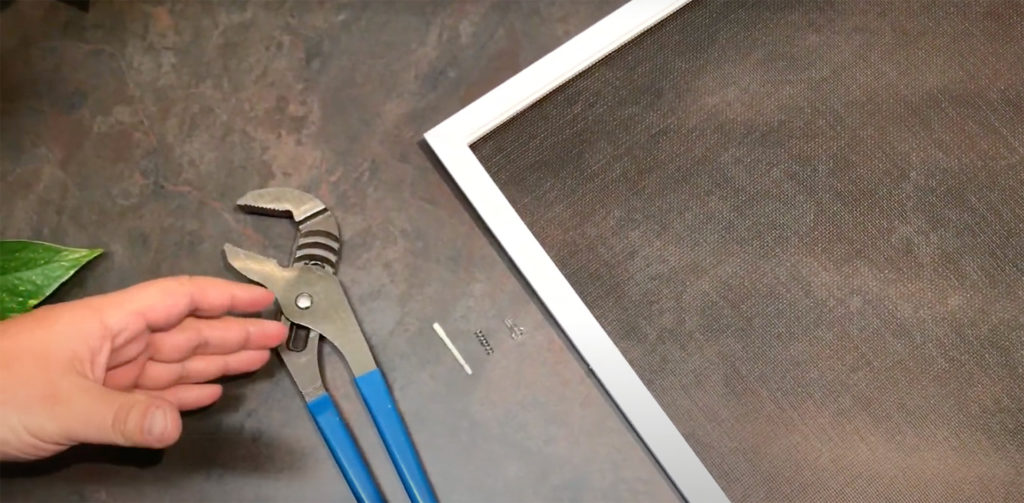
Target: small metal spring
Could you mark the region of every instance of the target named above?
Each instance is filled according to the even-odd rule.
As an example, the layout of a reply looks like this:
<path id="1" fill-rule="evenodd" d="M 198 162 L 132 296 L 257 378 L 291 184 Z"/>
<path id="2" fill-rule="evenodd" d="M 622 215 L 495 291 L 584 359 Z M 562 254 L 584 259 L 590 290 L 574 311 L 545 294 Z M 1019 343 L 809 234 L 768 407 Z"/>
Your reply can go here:
<path id="1" fill-rule="evenodd" d="M 488 356 L 493 354 L 494 350 L 490 342 L 482 330 L 478 330 L 474 332 L 474 334 L 480 344 L 483 348 L 485 352 Z"/>

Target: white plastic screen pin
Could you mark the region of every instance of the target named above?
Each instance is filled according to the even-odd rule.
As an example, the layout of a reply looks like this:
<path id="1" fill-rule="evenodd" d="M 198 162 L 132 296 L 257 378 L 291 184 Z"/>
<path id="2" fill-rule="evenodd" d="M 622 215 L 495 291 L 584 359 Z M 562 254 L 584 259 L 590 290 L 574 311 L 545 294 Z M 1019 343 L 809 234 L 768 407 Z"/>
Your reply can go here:
<path id="1" fill-rule="evenodd" d="M 433 329 L 445 344 L 453 355 L 461 365 L 467 374 L 471 375 L 472 371 L 471 369 L 460 353 L 455 347 L 439 323 L 435 322 L 433 325 Z"/>

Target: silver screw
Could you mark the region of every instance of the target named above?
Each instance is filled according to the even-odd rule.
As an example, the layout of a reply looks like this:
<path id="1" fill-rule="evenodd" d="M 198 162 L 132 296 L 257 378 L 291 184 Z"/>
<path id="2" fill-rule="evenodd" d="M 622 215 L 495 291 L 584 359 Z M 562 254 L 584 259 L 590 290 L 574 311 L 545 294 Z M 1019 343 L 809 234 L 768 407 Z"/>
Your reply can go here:
<path id="1" fill-rule="evenodd" d="M 505 319 L 505 325 L 509 331 L 510 337 L 514 340 L 518 340 L 522 338 L 525 334 L 525 330 L 521 326 L 517 325 L 510 319 Z"/>
<path id="2" fill-rule="evenodd" d="M 295 299 L 295 304 L 298 308 L 303 310 L 307 309 L 312 306 L 313 298 L 310 294 L 304 292 L 297 295 Z"/>

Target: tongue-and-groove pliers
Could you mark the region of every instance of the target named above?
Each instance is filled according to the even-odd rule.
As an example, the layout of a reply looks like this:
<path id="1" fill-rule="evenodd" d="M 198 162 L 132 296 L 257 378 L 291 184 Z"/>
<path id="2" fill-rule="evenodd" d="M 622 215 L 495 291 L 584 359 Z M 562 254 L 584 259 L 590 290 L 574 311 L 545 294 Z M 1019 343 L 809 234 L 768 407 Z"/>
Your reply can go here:
<path id="1" fill-rule="evenodd" d="M 364 458 L 323 384 L 318 361 L 318 344 L 321 337 L 339 348 L 355 377 L 355 384 L 372 418 L 409 497 L 413 503 L 435 503 L 436 499 L 417 453 L 383 376 L 377 365 L 336 274 L 337 264 L 340 258 L 341 240 L 338 224 L 327 207 L 320 200 L 305 192 L 286 188 L 269 188 L 250 192 L 237 201 L 238 206 L 245 211 L 276 216 L 290 216 L 298 225 L 298 235 L 294 245 L 292 264 L 283 268 L 273 259 L 226 244 L 224 249 L 228 262 L 242 274 L 272 291 L 281 307 L 282 321 L 290 326 L 288 339 L 277 349 L 307 404 L 310 413 L 357 500 L 361 502 L 381 502 L 383 498 Z"/>

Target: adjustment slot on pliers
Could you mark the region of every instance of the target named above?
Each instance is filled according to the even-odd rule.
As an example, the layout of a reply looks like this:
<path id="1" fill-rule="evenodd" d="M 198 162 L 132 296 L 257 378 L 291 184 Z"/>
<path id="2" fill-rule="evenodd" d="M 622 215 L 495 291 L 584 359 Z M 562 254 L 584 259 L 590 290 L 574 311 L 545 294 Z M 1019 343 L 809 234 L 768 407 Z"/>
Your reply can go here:
<path id="1" fill-rule="evenodd" d="M 308 327 L 292 323 L 290 326 L 289 334 L 286 345 L 287 349 L 294 352 L 303 352 L 307 347 L 309 338 L 310 330 Z"/>

